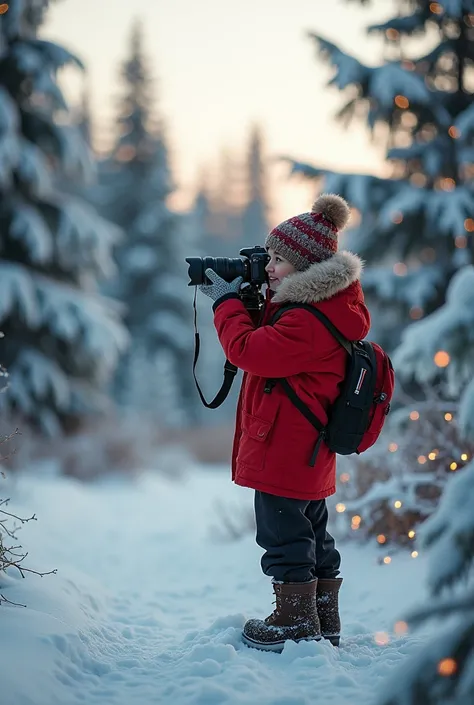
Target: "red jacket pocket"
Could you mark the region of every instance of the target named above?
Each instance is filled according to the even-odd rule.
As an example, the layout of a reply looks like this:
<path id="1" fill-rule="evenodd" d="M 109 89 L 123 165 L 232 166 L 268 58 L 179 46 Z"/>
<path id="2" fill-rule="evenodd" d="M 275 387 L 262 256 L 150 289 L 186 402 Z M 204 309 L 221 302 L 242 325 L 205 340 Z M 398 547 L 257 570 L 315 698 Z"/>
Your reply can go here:
<path id="1" fill-rule="evenodd" d="M 241 464 L 258 471 L 262 470 L 265 460 L 268 447 L 268 442 L 274 422 L 265 420 L 242 411 L 242 432 L 240 439 L 237 457 L 237 465 Z"/>

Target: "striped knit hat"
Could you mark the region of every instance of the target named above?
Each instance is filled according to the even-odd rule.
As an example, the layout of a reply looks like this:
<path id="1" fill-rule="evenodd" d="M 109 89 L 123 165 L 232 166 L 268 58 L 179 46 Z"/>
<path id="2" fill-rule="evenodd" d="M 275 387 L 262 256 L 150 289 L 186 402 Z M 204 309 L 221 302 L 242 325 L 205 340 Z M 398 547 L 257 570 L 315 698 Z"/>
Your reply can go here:
<path id="1" fill-rule="evenodd" d="M 299 271 L 303 271 L 309 268 L 313 263 L 320 262 L 329 258 L 337 252 L 338 244 L 338 234 L 348 223 L 350 216 L 349 206 L 343 198 L 334 194 L 326 194 L 320 196 L 313 205 L 311 211 L 293 217 L 281 223 L 270 232 L 265 241 L 265 247 L 274 249 L 292 264 Z"/>

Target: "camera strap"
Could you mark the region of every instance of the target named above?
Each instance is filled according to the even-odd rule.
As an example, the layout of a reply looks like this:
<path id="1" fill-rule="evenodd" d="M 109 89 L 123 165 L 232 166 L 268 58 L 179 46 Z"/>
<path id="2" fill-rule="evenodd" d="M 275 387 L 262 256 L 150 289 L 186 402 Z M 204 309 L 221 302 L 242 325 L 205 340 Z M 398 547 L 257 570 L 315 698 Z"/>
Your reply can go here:
<path id="1" fill-rule="evenodd" d="M 196 305 L 197 287 L 195 287 L 194 300 L 193 299 L 195 341 L 193 367 L 193 375 L 197 389 L 203 404 L 206 408 L 214 409 L 217 408 L 224 402 L 228 395 L 237 372 L 238 368 L 227 360 L 224 365 L 224 380 L 220 389 L 213 400 L 208 403 L 204 397 L 198 382 L 195 371 L 200 351 L 200 338 L 197 326 L 197 309 Z"/>

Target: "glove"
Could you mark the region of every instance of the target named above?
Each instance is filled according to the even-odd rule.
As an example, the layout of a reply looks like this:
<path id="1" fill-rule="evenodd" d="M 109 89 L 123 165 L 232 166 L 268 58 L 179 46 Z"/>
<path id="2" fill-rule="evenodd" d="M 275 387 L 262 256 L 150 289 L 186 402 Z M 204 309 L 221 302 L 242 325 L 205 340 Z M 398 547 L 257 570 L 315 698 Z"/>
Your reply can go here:
<path id="1" fill-rule="evenodd" d="M 208 296 L 215 302 L 229 294 L 238 294 L 244 278 L 240 276 L 229 283 L 223 279 L 211 269 L 209 268 L 204 271 L 206 275 L 213 283 L 209 285 L 204 284 L 199 286 L 200 291 L 207 296 Z"/>

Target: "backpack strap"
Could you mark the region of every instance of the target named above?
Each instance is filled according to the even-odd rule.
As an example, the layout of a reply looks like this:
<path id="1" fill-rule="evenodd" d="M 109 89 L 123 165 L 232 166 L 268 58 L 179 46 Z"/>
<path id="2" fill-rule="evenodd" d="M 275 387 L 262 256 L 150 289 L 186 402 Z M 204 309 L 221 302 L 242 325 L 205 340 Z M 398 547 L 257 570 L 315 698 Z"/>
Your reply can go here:
<path id="1" fill-rule="evenodd" d="M 309 422 L 319 433 L 310 461 L 309 466 L 314 467 L 321 442 L 326 438 L 327 433 L 326 428 L 320 421 L 304 403 L 299 397 L 285 378 L 279 378 L 278 381 L 282 386 L 289 399 Z"/>
<path id="2" fill-rule="evenodd" d="M 293 389 L 286 378 L 279 378 L 274 381 L 280 383 L 289 399 L 300 412 L 319 433 L 311 458 L 309 463 L 310 467 L 314 467 L 321 443 L 327 437 L 327 429 L 300 398 Z M 341 333 L 323 313 L 309 304 L 296 303 L 294 304 L 288 304 L 278 309 L 272 317 L 269 323 L 271 325 L 277 322 L 284 313 L 295 308 L 302 308 L 309 311 L 324 325 L 351 357 L 354 353 L 352 343 L 346 338 Z"/>
<path id="3" fill-rule="evenodd" d="M 334 325 L 325 314 L 311 305 L 302 303 L 286 304 L 278 309 L 272 317 L 269 323 L 272 325 L 277 322 L 282 315 L 288 311 L 297 308 L 305 309 L 314 315 L 323 324 L 351 357 L 353 354 L 353 349 L 352 344 Z"/>

